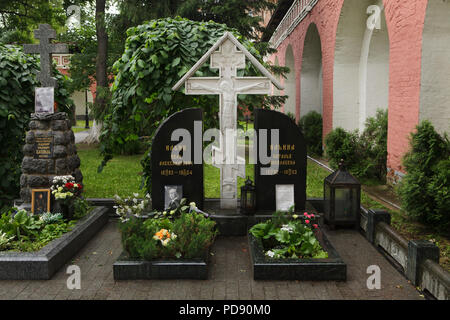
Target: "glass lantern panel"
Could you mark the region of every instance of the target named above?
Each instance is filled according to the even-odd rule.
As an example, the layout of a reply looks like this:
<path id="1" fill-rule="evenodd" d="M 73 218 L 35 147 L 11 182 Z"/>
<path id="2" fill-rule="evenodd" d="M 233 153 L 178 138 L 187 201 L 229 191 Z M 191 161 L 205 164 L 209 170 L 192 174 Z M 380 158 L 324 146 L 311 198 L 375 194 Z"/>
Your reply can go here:
<path id="1" fill-rule="evenodd" d="M 253 203 L 254 193 L 252 192 L 247 192 L 246 195 L 246 208 L 252 209 L 251 208 L 253 207 Z"/>
<path id="2" fill-rule="evenodd" d="M 349 188 L 350 189 L 344 188 L 335 188 L 335 215 L 334 217 L 336 221 L 350 221 L 354 220 L 356 209 L 355 211 L 356 204 L 355 189 Z"/>

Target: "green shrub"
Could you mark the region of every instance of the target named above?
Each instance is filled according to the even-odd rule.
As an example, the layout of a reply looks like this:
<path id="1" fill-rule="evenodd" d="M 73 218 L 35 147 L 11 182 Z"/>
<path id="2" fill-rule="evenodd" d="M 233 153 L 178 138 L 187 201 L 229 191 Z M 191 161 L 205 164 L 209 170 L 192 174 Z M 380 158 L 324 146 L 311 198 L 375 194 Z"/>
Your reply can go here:
<path id="1" fill-rule="evenodd" d="M 388 126 L 387 110 L 378 110 L 375 117 L 366 118 L 365 129 L 360 136 L 357 130 L 352 132 L 348 132 L 341 128 L 337 128 L 330 132 L 325 139 L 326 151 L 326 155 L 330 160 L 330 164 L 333 168 L 337 168 L 342 158 L 346 167 L 351 173 L 360 178 L 366 178 L 384 181 L 386 176 L 387 146 L 387 124 Z"/>
<path id="2" fill-rule="evenodd" d="M 404 156 L 403 161 L 404 166 L 407 173 L 401 182 L 398 190 L 402 200 L 402 206 L 408 215 L 423 223 L 440 230 L 449 231 L 450 225 L 450 143 L 446 135 L 440 136 L 434 129 L 433 125 L 428 121 L 423 121 L 417 128 L 417 132 L 411 134 L 410 143 L 411 150 Z"/>
<path id="3" fill-rule="evenodd" d="M 307 146 L 308 153 L 311 155 L 321 156 L 323 152 L 322 147 L 322 133 L 323 125 L 322 116 L 318 112 L 314 111 L 310 111 L 310 112 L 301 118 L 299 122 L 299 126 L 305 138 Z"/>
<path id="4" fill-rule="evenodd" d="M 347 168 L 352 171 L 352 170 L 359 162 L 359 158 L 357 155 L 359 140 L 357 131 L 352 132 L 348 132 L 343 129 L 339 127 L 332 131 L 327 135 L 325 140 L 326 148 L 326 154 L 330 161 L 330 167 L 337 168 L 342 158 L 343 159 Z"/>
<path id="5" fill-rule="evenodd" d="M 122 236 L 122 241 L 124 249 L 132 259 L 149 260 L 165 258 L 173 259 L 180 258 L 202 258 L 205 252 L 212 244 L 217 234 L 214 221 L 203 216 L 205 215 L 195 212 L 189 213 L 183 212 L 178 219 L 170 220 L 167 218 L 150 218 L 145 220 L 141 218 L 131 218 L 119 225 Z M 163 244 L 163 239 L 157 238 L 157 234 L 163 230 L 171 235 L 168 242 Z"/>
<path id="6" fill-rule="evenodd" d="M 24 54 L 21 47 L 0 45 L 0 145 L 2 146 L 0 150 L 0 175 L 2 178 L 0 182 L 0 208 L 11 205 L 12 200 L 18 196 L 20 187 L 19 182 L 21 171 L 21 164 L 23 156 L 22 151 L 22 147 L 24 143 L 25 133 L 28 128 L 30 113 L 34 112 L 34 88 L 40 85 L 36 79 L 36 73 L 40 70 L 39 61 L 35 56 Z M 67 85 L 68 79 L 62 75 L 54 67 L 54 74 L 58 81 L 58 89 L 55 90 L 55 100 L 58 104 L 59 110 L 69 112 L 73 107 L 73 103 L 69 98 L 69 93 L 67 89 Z"/>

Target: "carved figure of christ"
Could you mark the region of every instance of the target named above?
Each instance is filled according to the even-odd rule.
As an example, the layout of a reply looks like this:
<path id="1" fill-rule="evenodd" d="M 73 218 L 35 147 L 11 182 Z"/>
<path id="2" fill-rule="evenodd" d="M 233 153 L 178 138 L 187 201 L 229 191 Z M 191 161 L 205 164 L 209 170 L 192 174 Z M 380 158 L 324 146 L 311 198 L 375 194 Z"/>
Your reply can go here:
<path id="1" fill-rule="evenodd" d="M 219 48 L 219 50 L 211 55 L 211 68 L 219 68 L 219 77 L 200 77 L 190 78 L 186 80 L 185 93 L 192 95 L 217 94 L 220 95 L 219 113 L 220 129 L 221 134 L 220 149 L 214 153 L 215 158 L 213 162 L 216 167 L 220 168 L 221 184 L 221 209 L 237 209 L 237 176 L 245 177 L 245 161 L 237 158 L 237 139 L 236 135 L 237 125 L 237 94 L 270 94 L 271 83 L 269 79 L 265 77 L 237 77 L 237 69 L 241 69 L 245 68 L 245 57 L 244 53 L 237 51 L 235 46 L 230 40 L 226 40 Z"/>

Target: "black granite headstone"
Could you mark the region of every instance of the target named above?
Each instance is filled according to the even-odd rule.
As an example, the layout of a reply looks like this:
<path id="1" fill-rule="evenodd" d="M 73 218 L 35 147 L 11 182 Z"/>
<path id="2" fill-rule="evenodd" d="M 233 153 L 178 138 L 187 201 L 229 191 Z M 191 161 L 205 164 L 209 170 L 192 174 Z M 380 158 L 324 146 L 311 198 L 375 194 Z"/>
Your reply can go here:
<path id="1" fill-rule="evenodd" d="M 181 198 L 186 198 L 190 202 L 195 202 L 198 208 L 203 209 L 204 193 L 204 189 L 202 151 L 202 122 L 203 116 L 201 108 L 193 108 L 180 111 L 172 115 L 163 122 L 157 130 L 152 142 L 151 158 L 152 164 L 152 203 L 153 209 L 160 210 L 164 210 L 168 200 L 168 190 L 176 189 L 178 194 L 180 189 L 183 195 L 177 195 Z M 180 147 L 181 139 L 178 141 L 171 141 L 172 133 L 178 129 L 184 129 L 188 131 L 190 135 L 190 141 L 186 145 L 186 149 L 182 149 L 178 152 L 183 157 L 188 154 L 189 159 L 181 164 L 176 164 L 172 159 L 172 150 Z M 200 151 L 200 157 L 194 158 L 194 149 L 198 154 Z M 195 130 L 199 131 L 194 134 Z"/>
<path id="2" fill-rule="evenodd" d="M 258 159 L 255 168 L 256 200 L 257 211 L 274 211 L 276 208 L 276 185 L 294 185 L 294 197 L 295 209 L 299 211 L 305 209 L 306 195 L 306 167 L 307 163 L 306 146 L 305 140 L 298 126 L 286 115 L 278 111 L 259 109 L 254 110 L 255 118 L 255 128 L 258 138 L 257 149 L 258 147 Z M 271 150 L 278 149 L 278 158 L 270 160 L 278 163 L 278 171 L 270 172 L 270 164 L 262 164 L 259 156 L 260 152 L 260 147 L 261 129 L 267 129 L 267 134 L 266 155 L 271 156 Z M 279 129 L 279 143 L 271 142 L 271 130 Z M 263 175 L 264 171 L 267 173 L 276 173 L 272 175 Z"/>

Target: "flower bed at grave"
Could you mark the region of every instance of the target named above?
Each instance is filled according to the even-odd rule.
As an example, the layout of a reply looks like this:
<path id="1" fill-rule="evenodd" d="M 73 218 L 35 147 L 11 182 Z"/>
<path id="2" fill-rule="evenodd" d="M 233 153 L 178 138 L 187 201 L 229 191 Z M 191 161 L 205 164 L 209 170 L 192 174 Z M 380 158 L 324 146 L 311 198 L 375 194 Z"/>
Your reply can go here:
<path id="1" fill-rule="evenodd" d="M 59 238 L 64 234 L 72 230 L 79 220 L 87 215 L 92 209 L 86 201 L 81 199 L 75 199 L 74 215 L 71 220 L 64 219 L 63 213 L 53 213 L 47 212 L 40 215 L 31 215 L 26 211 L 15 208 L 11 208 L 3 213 L 0 218 L 0 252 L 31 252 L 40 250 L 53 240 Z"/>
<path id="2" fill-rule="evenodd" d="M 255 237 L 260 240 L 265 251 L 265 255 L 271 258 L 281 259 L 290 258 L 296 259 L 300 258 L 327 258 L 328 255 L 322 248 L 314 233 L 318 228 L 314 214 L 304 213 L 303 218 L 289 212 L 292 219 L 280 212 L 276 212 L 271 219 L 265 222 L 255 225 L 250 229 L 250 233 Z"/>
<path id="3" fill-rule="evenodd" d="M 342 260 L 323 232 L 315 221 L 316 217 L 312 214 L 304 213 L 302 217 L 292 213 L 284 214 L 276 211 L 270 220 L 254 225 L 249 232 L 249 244 L 255 280 L 346 280 L 346 265 Z"/>
<path id="4" fill-rule="evenodd" d="M 195 203 L 186 204 L 187 200 L 183 198 L 176 209 L 159 212 L 155 211 L 146 214 L 144 209 L 146 200 L 116 198 L 118 202 L 116 210 L 121 220 L 119 227 L 122 237 L 124 252 L 114 266 L 114 276 L 116 280 L 123 279 L 185 278 L 198 279 L 207 279 L 208 265 L 208 252 L 218 233 L 215 227 L 216 223 L 197 210 Z"/>

